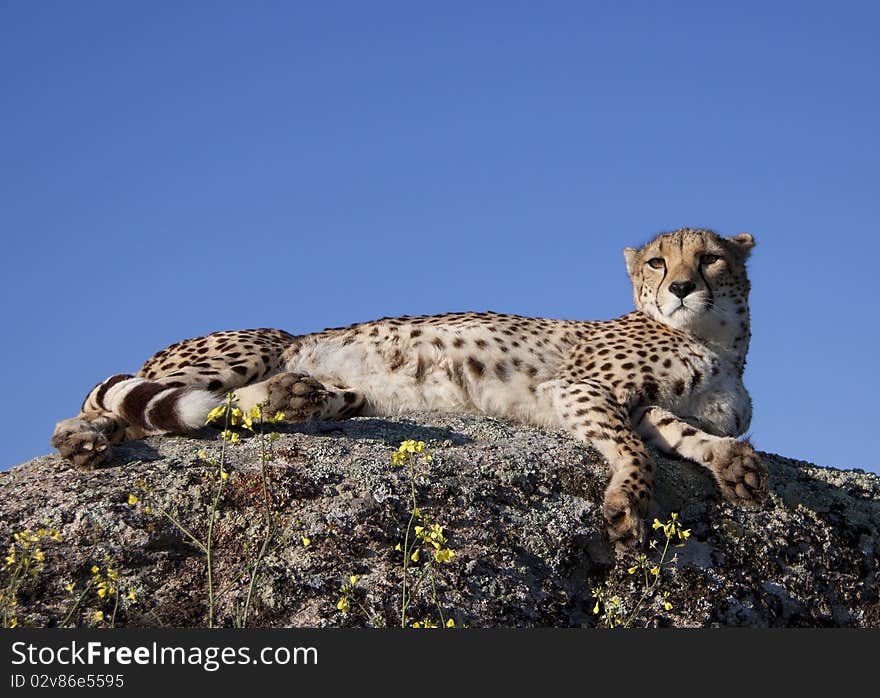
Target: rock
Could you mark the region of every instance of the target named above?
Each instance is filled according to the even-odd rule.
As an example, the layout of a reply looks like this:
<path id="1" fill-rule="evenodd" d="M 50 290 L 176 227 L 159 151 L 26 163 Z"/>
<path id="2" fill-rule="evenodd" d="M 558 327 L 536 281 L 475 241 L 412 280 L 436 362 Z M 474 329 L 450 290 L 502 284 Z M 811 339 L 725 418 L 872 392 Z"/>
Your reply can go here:
<path id="1" fill-rule="evenodd" d="M 219 459 L 222 443 L 216 431 L 206 430 L 194 437 L 155 437 L 117 447 L 109 462 L 95 471 L 78 470 L 56 455 L 39 457 L 0 474 L 0 542 L 9 547 L 15 533 L 47 527 L 60 529 L 60 542 L 46 535 L 37 544 L 46 557 L 18 587 L 14 607 L 9 609 L 20 625 L 56 626 L 70 615 L 69 625 L 206 626 L 211 616 L 219 626 L 392 626 L 401 624 L 403 554 L 394 547 L 403 543 L 411 510 L 410 470 L 391 466 L 390 455 L 404 439 L 425 440 L 434 461 L 416 466 L 416 494 L 423 525 L 441 524 L 454 558 L 426 567 L 433 548 L 422 548 L 419 563 L 409 563 L 410 590 L 417 585 L 406 623 L 454 619 L 456 626 L 596 626 L 616 616 L 634 626 L 879 627 L 880 477 L 860 471 L 839 471 L 764 453 L 772 495 L 761 510 L 738 509 L 721 501 L 710 474 L 694 464 L 657 457 L 658 475 L 649 520 L 668 521 L 673 511 L 691 534 L 682 547 L 669 549 L 655 588 L 645 595 L 645 576 L 634 555 L 617 556 L 608 543 L 600 510 L 608 469 L 595 451 L 563 434 L 474 416 L 417 414 L 389 420 L 362 418 L 343 422 L 279 425 L 265 468 L 273 512 L 267 514 L 261 471 L 261 437 L 242 434 L 241 444 L 226 445 L 227 472 L 211 535 L 213 610 L 210 614 L 206 553 L 186 535 L 205 543 L 219 470 L 197 454 Z M 648 529 L 659 546 L 646 552 L 651 568 L 666 540 L 662 529 Z M 4 589 L 23 552 L 19 550 L 0 575 Z M 101 579 L 116 591 L 98 597 L 96 584 Z M 343 587 L 347 585 L 348 613 L 338 609 Z"/>

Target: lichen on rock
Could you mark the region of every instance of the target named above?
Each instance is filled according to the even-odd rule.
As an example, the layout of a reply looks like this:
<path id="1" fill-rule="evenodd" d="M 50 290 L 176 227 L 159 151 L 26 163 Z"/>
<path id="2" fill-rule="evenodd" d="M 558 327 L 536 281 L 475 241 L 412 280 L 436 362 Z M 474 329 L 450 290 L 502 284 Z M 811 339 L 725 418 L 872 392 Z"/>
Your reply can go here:
<path id="1" fill-rule="evenodd" d="M 597 452 L 564 434 L 475 416 L 416 414 L 398 418 L 281 425 L 265 468 L 273 513 L 268 516 L 261 472 L 261 439 L 254 435 L 226 448 L 226 480 L 212 529 L 213 619 L 220 626 L 240 624 L 247 604 L 247 625 L 264 627 L 399 626 L 403 554 L 394 548 L 404 540 L 410 511 L 410 479 L 406 469 L 391 467 L 390 454 L 406 439 L 424 440 L 434 459 L 418 470 L 415 481 L 421 512 L 442 524 L 455 558 L 434 568 L 435 595 L 456 627 L 601 626 L 594 589 L 611 588 L 625 612 L 635 608 L 644 590 L 640 574 L 629 574 L 633 557 L 616 555 L 605 534 L 601 505 L 608 469 Z M 661 573 L 662 591 L 642 604 L 630 624 L 653 627 L 751 626 L 755 627 L 880 626 L 878 577 L 880 542 L 880 477 L 859 471 L 839 471 L 764 453 L 770 477 L 771 497 L 761 509 L 740 509 L 721 501 L 710 474 L 693 464 L 657 456 L 657 481 L 648 519 L 665 520 L 675 511 L 692 533 Z M 118 575 L 115 626 L 206 626 L 210 617 L 205 553 L 160 511 L 170 514 L 198 540 L 205 540 L 214 489 L 202 451 L 215 460 L 221 450 L 217 431 L 207 429 L 193 437 L 154 437 L 117 447 L 109 462 L 94 471 L 78 470 L 57 455 L 41 456 L 0 474 L 0 543 L 8 547 L 16 532 L 48 525 L 60 529 L 61 541 L 47 541 L 42 569 L 19 585 L 16 616 L 21 625 L 41 626 L 97 624 L 95 613 L 111 611 L 89 586 L 94 566 Z M 411 621 L 435 616 L 435 597 L 420 588 L 407 612 Z M 352 605 L 340 610 L 340 589 L 350 584 Z"/>

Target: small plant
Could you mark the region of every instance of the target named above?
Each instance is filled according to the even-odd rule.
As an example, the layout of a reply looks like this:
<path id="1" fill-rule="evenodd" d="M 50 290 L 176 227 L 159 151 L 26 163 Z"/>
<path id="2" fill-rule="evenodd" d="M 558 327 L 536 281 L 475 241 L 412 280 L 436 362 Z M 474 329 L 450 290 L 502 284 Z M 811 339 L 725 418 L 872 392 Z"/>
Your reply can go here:
<path id="1" fill-rule="evenodd" d="M 227 464 L 227 448 L 242 442 L 239 429 L 257 435 L 260 443 L 260 485 L 263 501 L 265 535 L 254 559 L 248 570 L 249 581 L 245 599 L 233 618 L 233 626 L 243 627 L 247 625 L 261 565 L 269 551 L 278 529 L 268 474 L 268 465 L 273 456 L 271 444 L 278 438 L 278 433 L 266 431 L 266 424 L 276 424 L 284 419 L 284 413 L 278 412 L 271 416 L 264 414 L 265 404 L 260 404 L 245 412 L 235 405 L 236 395 L 228 393 L 225 401 L 207 415 L 206 424 L 222 423 L 220 455 L 215 458 L 203 450 L 198 453 L 199 461 L 209 467 L 204 470 L 203 476 L 210 488 L 207 528 L 203 538 L 198 535 L 178 517 L 162 505 L 145 481 L 138 482 L 140 494 L 129 494 L 128 504 L 134 506 L 141 505 L 144 513 L 161 515 L 206 557 L 208 627 L 215 627 L 218 592 L 215 577 L 216 558 L 214 528 L 219 519 L 224 490 L 233 476 Z"/>
<path id="2" fill-rule="evenodd" d="M 409 515 L 403 541 L 394 546 L 394 550 L 402 555 L 402 578 L 400 602 L 400 627 L 427 628 L 455 628 L 455 621 L 444 613 L 436 583 L 435 566 L 451 562 L 456 554 L 449 546 L 444 527 L 430 520 L 422 511 L 419 505 L 416 485 L 417 475 L 417 466 L 432 462 L 433 458 L 423 441 L 407 440 L 402 442 L 391 458 L 392 465 L 407 468 L 409 476 L 410 498 Z M 368 610 L 358 598 L 358 575 L 351 575 L 348 582 L 340 587 L 336 609 L 345 615 L 357 608 L 372 625 L 383 624 L 382 620 Z M 408 612 L 425 582 L 430 582 L 430 600 L 436 609 L 440 620 L 439 624 L 429 617 L 410 623 Z M 309 545 L 309 540 L 303 537 L 303 545 Z"/>
<path id="3" fill-rule="evenodd" d="M 94 591 L 98 603 L 100 607 L 92 613 L 90 620 L 95 625 L 103 625 L 111 628 L 115 627 L 121 592 L 119 586 L 119 576 L 117 568 L 109 561 L 103 568 L 96 564 L 90 568 L 90 579 L 78 594 L 72 606 L 61 623 L 60 627 L 65 627 L 90 592 Z M 132 588 L 128 588 L 124 596 L 124 603 L 129 606 L 139 603 L 136 591 Z M 70 594 L 77 594 L 75 582 L 71 582 L 64 587 Z"/>
<path id="4" fill-rule="evenodd" d="M 272 457 L 272 444 L 278 437 L 277 432 L 265 432 L 265 423 L 276 424 L 284 419 L 284 413 L 279 411 L 267 418 L 264 414 L 265 404 L 258 404 L 245 415 L 241 415 L 242 427 L 258 435 L 260 446 L 260 474 L 264 505 L 264 523 L 266 534 L 250 570 L 250 578 L 245 602 L 233 621 L 236 627 L 243 628 L 247 626 L 251 604 L 261 565 L 277 532 L 274 503 L 272 499 L 268 473 L 268 464 Z M 256 429 L 254 424 L 256 419 Z"/>
<path id="5" fill-rule="evenodd" d="M 5 585 L 0 591 L 0 612 L 2 612 L 2 628 L 15 628 L 21 624 L 17 615 L 19 593 L 28 580 L 36 577 L 44 570 L 46 555 L 42 547 L 47 539 L 57 542 L 61 540 L 60 530 L 50 527 L 46 526 L 33 531 L 27 528 L 13 535 L 13 542 L 8 546 L 3 568 L 9 577 Z"/>
<path id="6" fill-rule="evenodd" d="M 424 581 L 429 580 L 431 587 L 431 601 L 437 610 L 441 627 L 454 627 L 454 620 L 446 618 L 438 595 L 434 569 L 435 565 L 451 562 L 455 555 L 455 551 L 448 547 L 444 527 L 429 520 L 419 508 L 416 485 L 416 465 L 430 463 L 434 459 L 423 441 L 407 440 L 402 442 L 391 458 L 392 465 L 406 467 L 409 473 L 410 495 L 410 514 L 403 541 L 395 546 L 395 550 L 402 553 L 402 586 L 400 606 L 400 627 L 407 627 L 407 612 Z M 427 619 L 412 623 L 412 627 L 439 627 Z M 415 578 L 410 582 L 410 575 Z"/>
<path id="7" fill-rule="evenodd" d="M 336 605 L 337 610 L 345 614 L 350 613 L 353 603 L 358 609 L 367 619 L 372 625 L 380 625 L 379 621 L 374 614 L 369 611 L 357 597 L 357 586 L 360 579 L 359 575 L 350 575 L 347 584 L 343 584 L 340 588 L 340 596 Z"/>
<path id="8" fill-rule="evenodd" d="M 626 570 L 629 575 L 641 574 L 642 588 L 640 596 L 631 610 L 627 610 L 619 592 L 615 591 L 615 585 L 609 581 L 603 586 L 593 588 L 592 593 L 596 601 L 593 612 L 604 627 L 630 627 L 647 601 L 656 598 L 661 608 L 666 611 L 672 610 L 673 606 L 669 598 L 671 593 L 666 589 L 658 597 L 658 591 L 664 568 L 677 565 L 677 555 L 668 557 L 670 547 L 682 547 L 691 535 L 690 529 L 683 528 L 678 514 L 673 512 L 665 524 L 656 518 L 651 526 L 654 531 L 661 529 L 664 537 L 662 546 L 656 559 L 652 560 L 644 553 L 638 555 L 634 564 Z M 656 540 L 651 540 L 649 544 L 650 551 L 656 551 L 659 547 Z"/>
<path id="9" fill-rule="evenodd" d="M 209 424 L 223 418 L 224 428 L 221 433 L 221 452 L 218 459 L 211 458 L 204 450 L 198 454 L 201 461 L 211 467 L 202 473 L 211 486 L 210 504 L 208 510 L 207 532 L 203 541 L 174 514 L 161 505 L 145 481 L 139 481 L 141 495 L 129 494 L 128 504 L 134 506 L 142 503 L 144 513 L 149 514 L 155 512 L 165 518 L 193 544 L 206 558 L 208 605 L 208 627 L 215 627 L 214 540 L 214 525 L 220 515 L 219 506 L 225 485 L 231 477 L 226 464 L 226 453 L 228 444 L 239 444 L 240 436 L 229 428 L 231 424 L 235 424 L 242 415 L 241 410 L 232 407 L 235 396 L 229 392 L 225 402 L 210 412 L 205 423 Z"/>

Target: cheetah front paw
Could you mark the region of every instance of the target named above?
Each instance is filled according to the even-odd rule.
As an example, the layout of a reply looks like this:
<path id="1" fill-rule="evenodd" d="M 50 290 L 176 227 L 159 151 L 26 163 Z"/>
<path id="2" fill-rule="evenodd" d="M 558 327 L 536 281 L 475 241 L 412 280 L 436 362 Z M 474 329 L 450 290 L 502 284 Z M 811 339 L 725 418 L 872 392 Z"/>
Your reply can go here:
<path id="1" fill-rule="evenodd" d="M 276 375 L 267 382 L 268 397 L 266 410 L 270 414 L 282 411 L 285 421 L 296 422 L 306 421 L 319 414 L 327 398 L 327 391 L 321 383 L 307 375 L 287 372 Z"/>
<path id="2" fill-rule="evenodd" d="M 768 496 L 768 480 L 767 471 L 759 456 L 748 442 L 731 439 L 725 443 L 723 450 L 712 469 L 722 494 L 728 500 L 741 506 L 761 506 Z"/>
<path id="3" fill-rule="evenodd" d="M 82 418 L 75 418 L 58 424 L 51 440 L 52 445 L 60 452 L 61 456 L 70 461 L 78 467 L 93 468 L 106 460 L 109 455 L 111 438 L 118 426 L 115 421 L 108 418 L 101 418 L 93 420 Z"/>
<path id="4" fill-rule="evenodd" d="M 611 485 L 605 492 L 603 507 L 603 511 L 610 540 L 618 551 L 625 551 L 639 548 L 643 545 L 645 537 L 645 506 L 635 495 L 621 488 Z"/>

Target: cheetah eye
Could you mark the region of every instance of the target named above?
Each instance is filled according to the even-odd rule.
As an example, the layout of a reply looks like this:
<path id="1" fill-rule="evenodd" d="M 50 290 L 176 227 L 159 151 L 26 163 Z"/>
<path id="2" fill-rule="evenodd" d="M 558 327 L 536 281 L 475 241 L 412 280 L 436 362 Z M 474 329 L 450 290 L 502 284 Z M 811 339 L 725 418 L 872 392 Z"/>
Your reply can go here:
<path id="1" fill-rule="evenodd" d="M 708 266 L 714 263 L 720 259 L 720 255 L 708 254 L 703 254 L 700 259 L 700 263 L 703 265 Z"/>
<path id="2" fill-rule="evenodd" d="M 659 269 L 665 267 L 665 259 L 657 257 L 659 258 L 653 258 L 648 260 L 647 264 L 651 267 L 655 269 Z"/>

